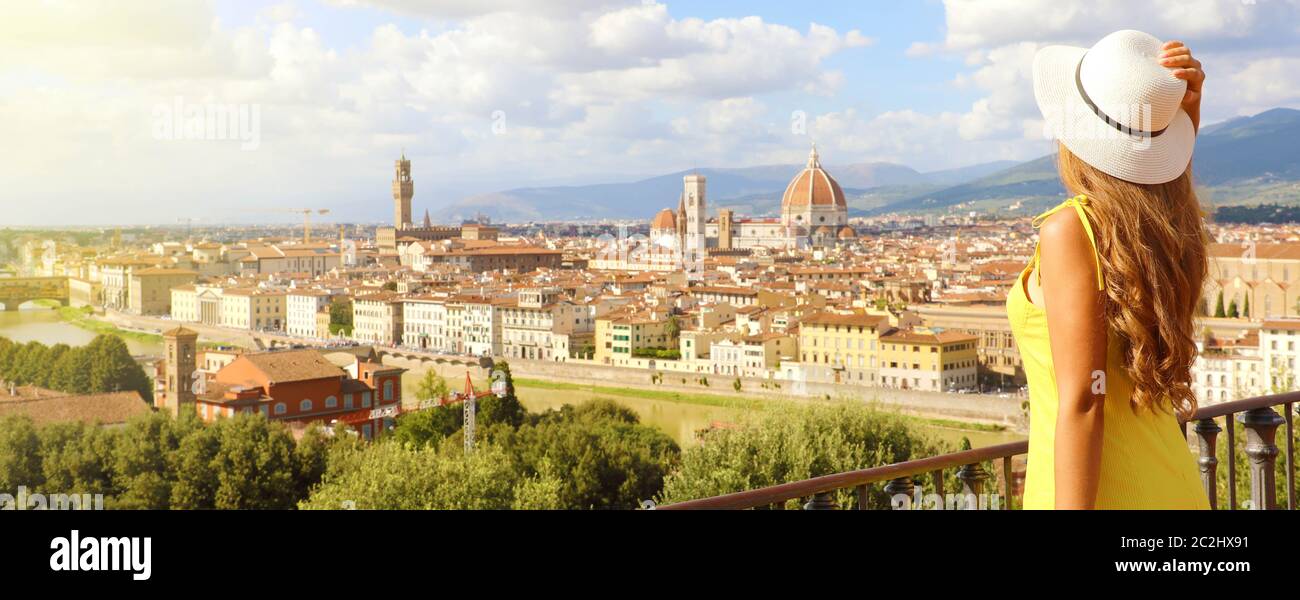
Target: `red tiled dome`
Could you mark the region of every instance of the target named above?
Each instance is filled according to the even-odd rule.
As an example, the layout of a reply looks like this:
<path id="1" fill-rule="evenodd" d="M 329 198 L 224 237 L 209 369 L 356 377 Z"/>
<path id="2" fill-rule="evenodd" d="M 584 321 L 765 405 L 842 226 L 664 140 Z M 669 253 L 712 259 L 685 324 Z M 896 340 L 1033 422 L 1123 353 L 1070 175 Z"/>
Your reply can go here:
<path id="1" fill-rule="evenodd" d="M 846 226 L 841 228 L 837 236 L 841 239 L 849 239 L 856 238 L 856 232 L 850 227 Z"/>
<path id="2" fill-rule="evenodd" d="M 653 219 L 651 223 L 651 230 L 676 230 L 676 219 L 672 210 L 665 208 L 658 213 Z"/>
<path id="3" fill-rule="evenodd" d="M 847 208 L 844 194 L 838 183 L 821 167 L 815 146 L 811 153 L 806 167 L 789 184 L 783 197 L 782 204 L 783 210 L 790 207 L 819 206 L 833 206 Z"/>

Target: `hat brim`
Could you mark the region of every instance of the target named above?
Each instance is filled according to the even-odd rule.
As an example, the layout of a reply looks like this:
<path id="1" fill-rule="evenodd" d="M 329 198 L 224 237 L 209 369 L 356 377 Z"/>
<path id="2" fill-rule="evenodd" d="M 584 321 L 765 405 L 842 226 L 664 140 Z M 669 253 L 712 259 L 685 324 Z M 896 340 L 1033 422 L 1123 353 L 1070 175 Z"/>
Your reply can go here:
<path id="1" fill-rule="evenodd" d="M 1169 182 L 1181 176 L 1188 168 L 1195 144 L 1196 133 L 1189 116 L 1180 107 L 1164 133 L 1154 137 L 1127 134 L 1118 130 L 1089 108 L 1076 84 L 1076 70 L 1087 49 L 1067 46 L 1049 46 L 1038 50 L 1033 63 L 1033 78 L 1035 99 L 1046 122 L 1046 131 L 1059 140 L 1077 157 L 1104 172 L 1121 179 L 1140 184 L 1157 184 Z"/>

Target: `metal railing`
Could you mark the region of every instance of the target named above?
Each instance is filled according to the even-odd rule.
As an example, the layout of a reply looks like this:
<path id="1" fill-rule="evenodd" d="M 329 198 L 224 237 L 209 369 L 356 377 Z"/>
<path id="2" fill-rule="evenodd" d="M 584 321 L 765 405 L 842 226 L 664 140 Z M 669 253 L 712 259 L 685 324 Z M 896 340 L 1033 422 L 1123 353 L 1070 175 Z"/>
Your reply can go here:
<path id="1" fill-rule="evenodd" d="M 949 493 L 960 494 L 960 498 L 975 499 L 984 494 L 984 487 L 992 477 L 980 463 L 1001 459 L 1003 502 L 1000 508 L 1009 509 L 1013 495 L 1013 457 L 1028 453 L 1028 441 L 1019 441 L 865 469 L 827 475 L 806 480 L 659 506 L 657 510 L 782 508 L 790 500 L 798 500 L 804 510 L 838 510 L 836 495 L 843 490 L 854 489 L 853 509 L 867 510 L 871 486 L 884 483 L 883 491 L 891 497 L 911 495 L 918 479 L 929 476 L 941 499 Z M 1185 439 L 1189 422 L 1198 437 L 1198 463 L 1204 489 L 1212 509 L 1218 509 L 1218 475 L 1217 438 L 1224 429 L 1216 419 L 1234 420 L 1242 425 L 1247 439 L 1244 450 L 1248 459 L 1250 482 L 1250 509 L 1277 509 L 1275 469 L 1280 450 L 1275 440 L 1278 427 L 1285 425 L 1286 509 L 1295 510 L 1294 415 L 1300 392 L 1258 397 L 1201 407 L 1188 422 L 1181 423 Z M 1235 427 L 1227 427 L 1228 509 L 1237 509 L 1237 483 Z M 962 489 L 949 492 L 944 489 L 944 471 L 955 468 Z M 957 505 L 977 509 L 975 502 L 965 501 Z M 1278 406 L 1284 406 L 1282 416 L 1274 408 Z"/>

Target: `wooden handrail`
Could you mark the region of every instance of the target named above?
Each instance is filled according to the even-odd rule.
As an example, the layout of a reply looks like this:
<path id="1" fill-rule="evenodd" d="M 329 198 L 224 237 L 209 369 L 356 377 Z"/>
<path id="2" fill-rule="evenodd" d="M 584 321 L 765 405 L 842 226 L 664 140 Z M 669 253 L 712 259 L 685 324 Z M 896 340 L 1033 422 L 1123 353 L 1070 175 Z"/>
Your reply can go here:
<path id="1" fill-rule="evenodd" d="M 793 499 L 809 497 L 829 492 L 936 472 L 997 459 L 1008 459 L 1028 452 L 1028 440 L 990 446 L 870 468 L 821 476 L 809 479 L 660 506 L 656 510 L 723 509 L 743 509 L 775 505 Z M 1195 422 L 1300 402 L 1300 391 L 1251 398 L 1201 407 L 1188 422 Z"/>

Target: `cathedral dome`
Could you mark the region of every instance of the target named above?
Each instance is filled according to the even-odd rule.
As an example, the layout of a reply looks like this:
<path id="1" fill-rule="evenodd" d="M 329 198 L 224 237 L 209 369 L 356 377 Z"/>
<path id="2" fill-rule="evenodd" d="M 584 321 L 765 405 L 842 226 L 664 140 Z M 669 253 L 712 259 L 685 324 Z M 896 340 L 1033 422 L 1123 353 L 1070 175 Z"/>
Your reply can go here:
<path id="1" fill-rule="evenodd" d="M 839 184 L 821 167 L 815 145 L 810 154 L 807 166 L 790 182 L 783 196 L 782 205 L 783 210 L 794 208 L 801 209 L 809 206 L 847 208 L 844 194 Z"/>
<path id="2" fill-rule="evenodd" d="M 856 232 L 850 227 L 846 226 L 841 228 L 837 236 L 841 239 L 851 239 L 856 238 Z"/>
<path id="3" fill-rule="evenodd" d="M 653 231 L 676 231 L 676 218 L 672 210 L 665 208 L 658 213 L 652 220 L 650 228 Z"/>

